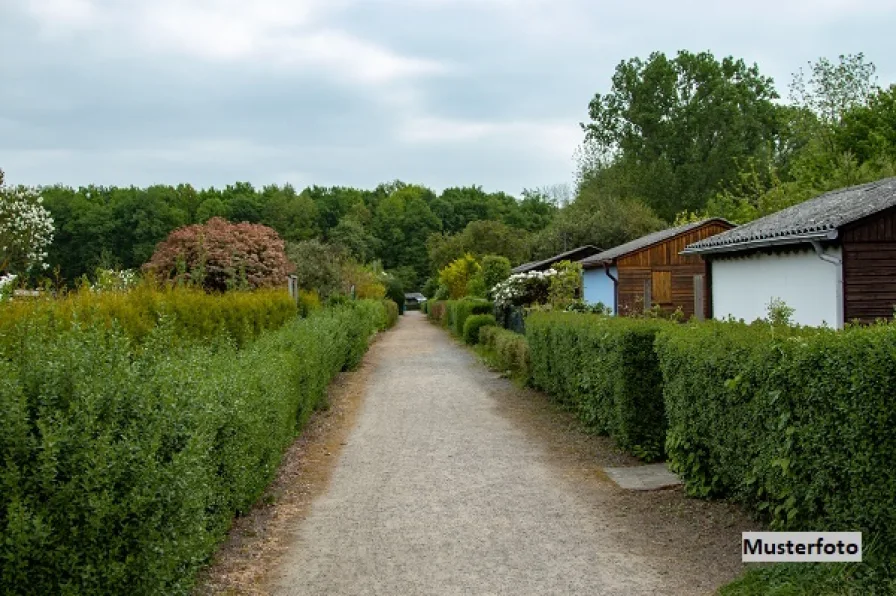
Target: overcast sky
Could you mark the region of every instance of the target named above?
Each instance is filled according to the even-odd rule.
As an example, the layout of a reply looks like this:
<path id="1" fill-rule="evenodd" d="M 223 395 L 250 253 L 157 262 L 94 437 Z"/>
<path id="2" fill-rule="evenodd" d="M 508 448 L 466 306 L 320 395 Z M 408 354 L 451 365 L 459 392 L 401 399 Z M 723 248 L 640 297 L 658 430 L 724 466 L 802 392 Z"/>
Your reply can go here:
<path id="1" fill-rule="evenodd" d="M 785 96 L 791 73 L 811 60 L 861 51 L 877 65 L 880 84 L 896 83 L 896 3 L 892 0 L 752 0 L 748 2 L 645 0 L 625 3 L 591 0 L 0 0 L 0 163 L 10 183 L 120 184 L 191 183 L 201 187 L 235 182 L 370 186 L 397 178 L 434 187 L 474 184 L 515 194 L 524 188 L 571 181 L 574 149 L 583 137 L 578 124 L 587 118 L 587 104 L 595 92 L 606 92 L 617 62 L 654 51 L 706 50 L 755 62 Z"/>

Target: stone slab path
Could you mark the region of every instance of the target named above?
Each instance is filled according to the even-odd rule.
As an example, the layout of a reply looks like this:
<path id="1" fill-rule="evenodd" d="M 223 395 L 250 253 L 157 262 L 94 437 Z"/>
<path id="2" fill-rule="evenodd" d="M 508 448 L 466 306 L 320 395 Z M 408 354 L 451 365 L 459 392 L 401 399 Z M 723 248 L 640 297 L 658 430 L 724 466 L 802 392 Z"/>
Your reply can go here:
<path id="1" fill-rule="evenodd" d="M 377 365 L 370 376 L 358 420 L 336 462 L 328 488 L 313 503 L 305 520 L 297 520 L 292 544 L 279 567 L 270 574 L 270 592 L 285 595 L 541 595 L 562 594 L 617 595 L 709 593 L 739 572 L 738 528 L 733 529 L 729 554 L 710 544 L 704 552 L 690 551 L 700 533 L 678 518 L 661 528 L 650 516 L 687 515 L 680 494 L 661 502 L 634 502 L 603 475 L 598 465 L 560 464 L 551 447 L 501 407 L 498 393 L 520 391 L 505 379 L 497 379 L 473 355 L 418 313 L 407 313 L 396 328 L 379 340 Z M 714 525 L 705 535 L 709 541 L 718 531 Z M 640 507 L 646 513 L 630 515 Z"/>
<path id="2" fill-rule="evenodd" d="M 610 478 L 623 489 L 644 491 L 655 490 L 681 485 L 681 480 L 674 473 L 670 471 L 665 463 L 658 463 L 640 466 L 622 467 L 607 467 L 603 469 Z"/>

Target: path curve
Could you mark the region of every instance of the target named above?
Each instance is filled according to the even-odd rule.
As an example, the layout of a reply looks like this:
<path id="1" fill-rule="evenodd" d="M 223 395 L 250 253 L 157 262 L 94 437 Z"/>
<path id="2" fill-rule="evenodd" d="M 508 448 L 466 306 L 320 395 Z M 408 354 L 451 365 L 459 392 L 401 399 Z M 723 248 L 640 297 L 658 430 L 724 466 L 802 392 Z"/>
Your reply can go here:
<path id="1" fill-rule="evenodd" d="M 499 411 L 492 394 L 496 379 L 475 357 L 418 313 L 410 312 L 382 340 L 377 366 L 371 375 L 358 421 L 340 455 L 328 489 L 314 501 L 308 516 L 296 528 L 294 544 L 271 581 L 272 593 L 286 595 L 340 595 L 633 594 L 690 594 L 705 591 L 667 573 L 672 564 L 654 550 L 650 554 L 626 537 L 627 527 L 583 482 L 553 464 L 545 446 Z"/>

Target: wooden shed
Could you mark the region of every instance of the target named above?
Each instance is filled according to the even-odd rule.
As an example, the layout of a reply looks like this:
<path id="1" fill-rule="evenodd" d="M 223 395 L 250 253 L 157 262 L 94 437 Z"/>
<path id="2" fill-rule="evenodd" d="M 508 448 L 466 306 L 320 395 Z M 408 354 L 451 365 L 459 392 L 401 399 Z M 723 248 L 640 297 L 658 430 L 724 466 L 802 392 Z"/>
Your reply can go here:
<path id="1" fill-rule="evenodd" d="M 793 322 L 805 325 L 841 327 L 848 321 L 871 322 L 878 318 L 892 318 L 896 304 L 896 177 L 830 192 L 687 247 L 684 254 L 703 257 L 708 261 L 712 282 L 713 317 L 722 318 L 730 316 L 749 321 L 765 317 L 770 300 L 778 299 L 794 309 Z"/>
<path id="2" fill-rule="evenodd" d="M 656 305 L 670 311 L 680 307 L 687 318 L 697 313 L 701 317 L 710 317 L 709 292 L 709 281 L 704 261 L 700 256 L 679 254 L 688 245 L 733 228 L 733 224 L 721 218 L 712 218 L 656 232 L 579 261 L 585 270 L 584 281 L 586 301 L 590 296 L 612 296 L 614 304 L 610 305 L 615 313 L 623 315 L 645 311 Z"/>

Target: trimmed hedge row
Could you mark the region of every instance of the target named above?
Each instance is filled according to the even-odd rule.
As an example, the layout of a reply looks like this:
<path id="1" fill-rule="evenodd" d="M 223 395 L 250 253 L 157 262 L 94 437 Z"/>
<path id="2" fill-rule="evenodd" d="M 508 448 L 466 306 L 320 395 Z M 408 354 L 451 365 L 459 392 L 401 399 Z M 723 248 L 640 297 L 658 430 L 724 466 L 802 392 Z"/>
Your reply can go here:
<path id="1" fill-rule="evenodd" d="M 173 317 L 178 322 L 174 330 L 176 339 L 193 340 L 208 338 L 224 331 L 241 346 L 265 331 L 278 328 L 296 316 L 298 309 L 286 290 L 261 290 L 250 292 L 230 292 L 217 295 L 191 288 L 153 288 L 147 283 L 127 292 L 111 292 L 95 293 L 86 288 L 57 299 L 17 300 L 0 304 L 0 350 L 16 340 L 14 331 L 23 320 L 41 320 L 46 324 L 65 331 L 74 321 L 89 326 L 100 325 L 109 328 L 116 324 L 133 341 L 140 343 L 155 329 L 161 317 Z"/>
<path id="2" fill-rule="evenodd" d="M 621 447 L 646 460 L 662 457 L 666 426 L 662 390 L 662 379 L 653 345 L 657 331 L 672 324 L 662 320 L 620 318 L 557 312 L 537 312 L 529 315 L 526 322 L 526 334 L 531 362 L 532 384 L 575 409 L 584 423 L 594 430 L 611 435 Z"/>
<path id="3" fill-rule="evenodd" d="M 852 327 L 842 331 L 820 330 L 783 331 L 766 326 L 711 322 L 663 329 L 656 344 L 664 380 L 669 423 L 667 447 L 671 464 L 683 478 L 690 494 L 732 497 L 769 516 L 774 529 L 839 530 L 863 530 L 867 544 L 874 535 L 883 553 L 896 550 L 896 475 L 893 471 L 896 446 L 896 326 Z"/>
<path id="4" fill-rule="evenodd" d="M 464 324 L 470 315 L 492 314 L 493 308 L 493 303 L 486 300 L 471 298 L 465 298 L 457 300 L 433 301 L 429 303 L 427 315 L 430 320 L 437 322 L 448 329 L 457 337 L 463 337 L 464 329 Z"/>
<path id="5" fill-rule="evenodd" d="M 509 371 L 511 376 L 523 383 L 528 384 L 530 380 L 530 366 L 528 342 L 524 336 L 497 326 L 487 326 L 480 328 L 479 343 L 485 347 L 488 353 L 488 359 L 492 365 L 502 371 Z"/>
<path id="6" fill-rule="evenodd" d="M 393 300 L 387 299 L 383 299 L 382 302 L 385 309 L 385 314 L 386 318 L 385 323 L 385 328 L 390 328 L 396 324 L 400 315 L 400 307 Z"/>
<path id="7" fill-rule="evenodd" d="M 480 333 L 480 329 L 484 327 L 497 325 L 495 317 L 490 314 L 478 314 L 469 316 L 465 321 L 463 328 L 463 338 L 465 342 L 470 345 L 474 345 L 479 342 Z"/>
<path id="8" fill-rule="evenodd" d="M 0 592 L 23 594 L 189 594 L 197 569 L 206 561 L 224 535 L 234 514 L 247 511 L 275 474 L 283 451 L 323 398 L 329 381 L 341 370 L 357 365 L 372 332 L 387 321 L 381 301 L 362 302 L 320 311 L 305 319 L 296 319 L 240 349 L 223 332 L 198 342 L 180 342 L 175 320 L 166 317 L 142 337 L 139 351 L 133 338 L 119 326 L 48 325 L 42 318 L 23 318 L 14 324 L 19 346 L 0 360 L 0 545 Z"/>

